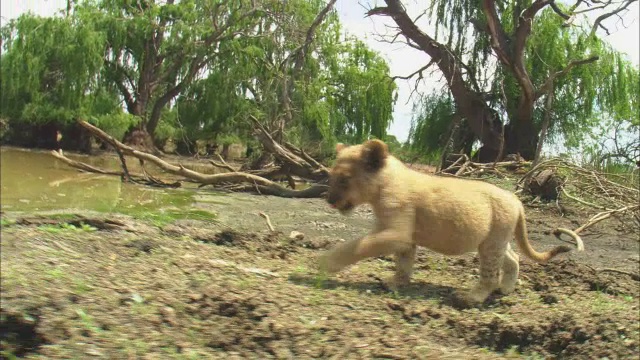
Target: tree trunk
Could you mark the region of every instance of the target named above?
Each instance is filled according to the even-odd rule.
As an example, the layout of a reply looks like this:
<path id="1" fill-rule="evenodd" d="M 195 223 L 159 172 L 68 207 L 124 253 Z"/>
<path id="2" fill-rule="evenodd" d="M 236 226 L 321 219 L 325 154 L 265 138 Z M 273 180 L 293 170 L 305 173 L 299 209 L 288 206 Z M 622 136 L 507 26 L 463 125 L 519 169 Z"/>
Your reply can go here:
<path id="1" fill-rule="evenodd" d="M 439 43 L 433 38 L 421 31 L 412 19 L 408 16 L 402 3 L 398 0 L 385 0 L 387 7 L 376 8 L 369 10 L 368 15 L 386 15 L 391 17 L 399 28 L 403 35 L 410 39 L 418 48 L 431 57 L 431 61 L 438 67 L 447 80 L 449 88 L 457 105 L 459 113 L 466 119 L 469 126 L 487 149 L 499 151 L 502 144 L 502 126 L 495 113 L 485 102 L 482 94 L 470 87 L 465 80 L 462 71 L 463 67 L 460 61 L 446 45 Z"/>
<path id="2" fill-rule="evenodd" d="M 226 144 L 225 142 L 222 147 L 221 155 L 224 160 L 228 160 L 229 154 L 229 152 L 230 144 Z"/>
<path id="3" fill-rule="evenodd" d="M 538 135 L 533 122 L 533 99 L 521 99 L 520 103 L 516 112 L 516 118 L 511 120 L 509 124 L 505 128 L 505 149 L 504 154 L 519 154 L 526 160 L 532 160 L 534 159 L 538 141 Z"/>
<path id="4" fill-rule="evenodd" d="M 544 116 L 541 130 L 532 166 L 535 166 L 539 162 L 542 149 L 547 133 L 548 129 L 551 119 L 551 114 L 552 110 L 554 89 L 553 88 L 546 94 L 545 109 L 544 107 L 545 112 Z"/>

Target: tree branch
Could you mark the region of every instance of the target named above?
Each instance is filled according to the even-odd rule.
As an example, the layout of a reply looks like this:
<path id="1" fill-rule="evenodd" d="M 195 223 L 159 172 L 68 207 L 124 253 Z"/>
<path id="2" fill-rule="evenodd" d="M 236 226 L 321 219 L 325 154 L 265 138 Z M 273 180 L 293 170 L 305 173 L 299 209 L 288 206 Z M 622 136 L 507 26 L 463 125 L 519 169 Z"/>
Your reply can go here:
<path id="1" fill-rule="evenodd" d="M 187 72 L 179 82 L 175 85 L 175 80 L 178 74 L 169 72 L 165 73 L 172 76 L 172 80 L 166 80 L 168 87 L 166 91 L 158 98 L 154 104 L 151 115 L 147 124 L 147 132 L 153 133 L 158 124 L 161 112 L 169 101 L 176 97 L 194 78 L 198 72 L 205 66 L 208 60 L 205 53 L 207 49 L 211 47 L 214 42 L 237 36 L 239 33 L 235 32 L 225 35 L 228 29 L 240 21 L 255 14 L 259 9 L 254 5 L 252 8 L 244 13 L 237 19 L 233 20 L 229 20 L 222 26 L 215 26 L 215 30 L 210 35 L 206 37 L 202 45 L 202 52 L 193 58 L 190 63 Z M 213 15 L 214 20 L 218 14 Z M 218 6 L 216 9 L 222 8 Z M 217 22 L 214 21 L 214 26 Z"/>
<path id="2" fill-rule="evenodd" d="M 608 18 L 619 13 L 624 10 L 628 9 L 629 6 L 639 0 L 627 0 L 616 9 L 610 12 L 601 15 L 595 20 L 590 33 L 590 36 L 593 36 L 597 30 L 598 27 L 604 27 L 600 24 Z M 610 32 L 605 28 L 608 36 Z"/>
<path id="3" fill-rule="evenodd" d="M 462 75 L 463 66 L 452 51 L 444 44 L 438 42 L 420 29 L 411 19 L 406 12 L 400 0 L 385 0 L 387 7 L 379 7 L 371 9 L 367 12 L 367 16 L 376 15 L 390 16 L 394 21 L 404 36 L 409 39 L 423 52 L 430 56 L 432 60 L 438 67 L 447 81 L 448 86 L 463 116 L 469 120 L 469 126 L 477 137 L 485 144 L 492 146 L 501 142 L 501 135 L 500 126 L 493 121 L 493 114 L 483 100 L 482 95 L 469 88 Z"/>
<path id="4" fill-rule="evenodd" d="M 541 87 L 536 91 L 535 95 L 535 99 L 537 99 L 551 90 L 556 79 L 565 75 L 570 71 L 573 67 L 589 63 L 599 60 L 599 56 L 593 56 L 586 59 L 576 60 L 572 60 L 565 68 L 550 75 Z"/>
<path id="5" fill-rule="evenodd" d="M 513 70 L 519 83 L 520 83 L 525 98 L 530 99 L 534 99 L 534 87 L 526 70 L 524 58 L 525 47 L 528 38 L 531 32 L 531 28 L 534 16 L 543 8 L 551 3 L 553 0 L 536 0 L 523 12 L 519 19 L 519 23 L 516 29 L 513 52 Z"/>
<path id="6" fill-rule="evenodd" d="M 128 75 L 124 69 L 118 64 L 109 60 L 105 60 L 105 64 L 107 68 L 111 68 L 113 75 L 113 79 L 115 84 L 118 88 L 121 93 L 123 97 L 129 113 L 134 114 L 135 102 L 136 101 L 124 83 L 125 77 L 129 82 L 132 86 L 132 79 Z"/>
<path id="7" fill-rule="evenodd" d="M 491 45 L 501 62 L 510 68 L 512 65 L 512 58 L 510 48 L 509 48 L 507 36 L 501 24 L 496 10 L 495 1 L 491 0 L 483 0 L 482 7 L 487 20 L 487 27 L 491 40 Z"/>
<path id="8" fill-rule="evenodd" d="M 559 8 L 555 2 L 556 1 L 552 1 L 551 0 L 550 5 L 554 12 L 563 18 L 563 19 L 568 20 L 572 17 L 566 14 Z"/>
<path id="9" fill-rule="evenodd" d="M 314 39 L 315 33 L 318 27 L 323 21 L 329 12 L 331 11 L 337 0 L 330 0 L 324 8 L 319 12 L 309 28 L 307 29 L 306 36 L 304 44 L 295 50 L 296 56 L 296 61 L 294 67 L 294 72 L 299 72 L 304 62 L 307 53 L 310 46 Z"/>
<path id="10" fill-rule="evenodd" d="M 309 188 L 300 191 L 287 189 L 270 180 L 252 174 L 240 172 L 233 172 L 214 174 L 204 174 L 188 169 L 181 165 L 175 165 L 168 163 L 153 155 L 137 150 L 118 141 L 100 129 L 92 125 L 85 121 L 78 119 L 78 123 L 93 134 L 111 145 L 120 149 L 122 153 L 154 164 L 163 170 L 174 175 L 178 175 L 197 182 L 203 185 L 218 185 L 232 183 L 239 183 L 235 189 L 246 191 L 256 191 L 262 194 L 267 194 L 285 197 L 310 198 L 322 196 L 327 190 L 327 185 L 315 184 Z M 80 165 L 86 171 L 106 173 L 104 171 L 91 167 Z M 62 159 L 59 153 L 52 152 L 52 155 Z M 66 161 L 70 165 L 73 163 Z"/>
<path id="11" fill-rule="evenodd" d="M 421 74 L 419 78 L 422 78 L 422 72 L 427 69 L 434 64 L 434 60 L 432 58 L 427 64 L 409 75 L 405 76 L 394 76 L 390 79 L 394 80 L 398 79 L 407 80 L 408 80 L 412 78 L 417 74 Z"/>

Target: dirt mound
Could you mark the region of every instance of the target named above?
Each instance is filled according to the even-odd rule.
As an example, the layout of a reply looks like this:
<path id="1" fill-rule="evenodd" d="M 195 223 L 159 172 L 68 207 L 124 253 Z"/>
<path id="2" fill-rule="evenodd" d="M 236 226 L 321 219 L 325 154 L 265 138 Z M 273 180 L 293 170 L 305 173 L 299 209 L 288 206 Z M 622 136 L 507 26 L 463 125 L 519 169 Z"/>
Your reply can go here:
<path id="1" fill-rule="evenodd" d="M 501 352 L 516 348 L 518 352 L 535 352 L 547 356 L 570 357 L 591 357 L 595 358 L 612 357 L 631 357 L 637 349 L 637 343 L 633 340 L 628 340 L 627 337 L 634 337 L 633 330 L 614 322 L 607 318 L 602 318 L 597 321 L 579 319 L 580 315 L 568 314 L 558 314 L 559 316 L 538 319 L 534 317 L 504 320 L 497 317 L 487 322 L 471 320 L 461 320 L 451 323 L 452 328 L 469 344 L 487 348 Z"/>
<path id="2" fill-rule="evenodd" d="M 225 352 L 236 352 L 240 355 L 254 357 L 285 357 L 290 354 L 290 348 L 297 329 L 289 324 L 286 329 L 272 319 L 282 312 L 277 303 L 264 298 L 232 291 L 218 286 L 211 286 L 201 293 L 191 295 L 187 301 L 186 313 L 202 322 L 211 326 L 212 331 L 207 337 L 206 346 Z"/>
<path id="3" fill-rule="evenodd" d="M 629 276 L 604 272 L 599 272 L 589 266 L 581 264 L 569 259 L 563 259 L 542 265 L 521 261 L 521 273 L 530 274 L 536 274 L 535 276 L 527 275 L 523 276 L 530 281 L 533 290 L 544 293 L 547 291 L 552 291 L 559 287 L 570 288 L 572 292 L 587 291 L 591 291 L 623 296 L 637 294 L 640 289 L 640 284 Z"/>
<path id="4" fill-rule="evenodd" d="M 306 238 L 300 240 L 290 239 L 281 232 L 276 231 L 259 233 L 251 232 L 245 233 L 232 230 L 224 230 L 207 237 L 201 237 L 195 239 L 207 243 L 222 246 L 235 247 L 245 249 L 253 253 L 269 253 L 273 258 L 285 259 L 289 254 L 299 252 L 300 248 L 313 249 L 324 249 L 330 246 L 332 242 L 326 239 Z"/>
<path id="5" fill-rule="evenodd" d="M 22 357 L 35 352 L 43 345 L 48 343 L 47 339 L 37 331 L 39 321 L 37 317 L 30 316 L 32 315 L 8 313 L 4 309 L 0 309 L 0 355 L 4 356 L 6 352 L 17 357 Z"/>

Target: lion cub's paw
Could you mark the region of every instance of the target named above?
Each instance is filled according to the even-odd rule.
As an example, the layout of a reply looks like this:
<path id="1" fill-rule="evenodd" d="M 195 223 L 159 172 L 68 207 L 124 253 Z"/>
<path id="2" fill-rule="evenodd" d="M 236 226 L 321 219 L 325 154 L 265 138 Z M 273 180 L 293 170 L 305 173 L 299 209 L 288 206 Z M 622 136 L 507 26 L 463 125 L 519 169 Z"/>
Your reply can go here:
<path id="1" fill-rule="evenodd" d="M 386 278 L 382 280 L 382 283 L 384 287 L 390 291 L 395 292 L 397 292 L 401 287 L 409 285 L 410 281 L 408 278 L 399 278 L 399 277 L 395 275 Z"/>
<path id="2" fill-rule="evenodd" d="M 452 299 L 452 306 L 461 309 L 476 307 L 478 307 L 483 304 L 487 297 L 472 290 L 467 290 L 465 291 L 457 291 L 454 295 Z"/>
<path id="3" fill-rule="evenodd" d="M 327 274 L 333 274 L 337 272 L 343 268 L 336 263 L 336 262 L 331 255 L 331 252 L 328 252 L 321 255 L 317 258 L 317 269 L 320 273 Z"/>

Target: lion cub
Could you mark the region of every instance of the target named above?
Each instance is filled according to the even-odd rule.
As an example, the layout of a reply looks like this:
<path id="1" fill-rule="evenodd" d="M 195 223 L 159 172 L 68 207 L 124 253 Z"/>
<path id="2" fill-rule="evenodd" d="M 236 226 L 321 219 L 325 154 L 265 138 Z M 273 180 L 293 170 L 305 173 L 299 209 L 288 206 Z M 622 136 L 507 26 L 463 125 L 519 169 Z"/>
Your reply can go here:
<path id="1" fill-rule="evenodd" d="M 509 244 L 514 235 L 521 250 L 531 259 L 543 263 L 559 254 L 571 250 L 566 246 L 558 246 L 546 252 L 536 252 L 528 242 L 523 204 L 514 194 L 486 182 L 423 174 L 411 169 L 389 153 L 386 144 L 378 140 L 369 140 L 362 144 L 351 146 L 337 144 L 337 160 L 330 173 L 327 203 L 345 215 L 358 205 L 367 203 L 372 206 L 376 219 L 375 227 L 367 236 L 339 244 L 320 257 L 320 270 L 334 273 L 365 258 L 395 254 L 396 274 L 386 283 L 393 289 L 409 283 L 411 275 L 417 246 L 422 246 L 446 255 L 458 255 L 477 251 L 480 262 L 480 278 L 478 284 L 463 297 L 472 304 L 482 302 L 496 289 L 507 295 L 515 289 L 519 270 L 519 257 Z M 582 250 L 582 240 L 574 233 L 568 231 L 578 245 L 578 250 Z"/>

